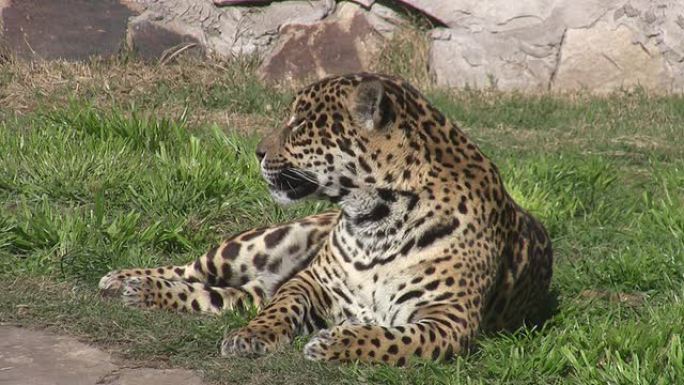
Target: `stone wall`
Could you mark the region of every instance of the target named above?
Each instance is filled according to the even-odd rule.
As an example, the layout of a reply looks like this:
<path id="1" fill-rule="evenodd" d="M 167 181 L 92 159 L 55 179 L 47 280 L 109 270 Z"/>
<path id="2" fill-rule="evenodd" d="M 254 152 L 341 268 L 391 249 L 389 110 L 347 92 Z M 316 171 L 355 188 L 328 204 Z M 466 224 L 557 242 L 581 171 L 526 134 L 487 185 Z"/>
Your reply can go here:
<path id="1" fill-rule="evenodd" d="M 208 53 L 221 56 L 258 55 L 263 59 L 261 74 L 266 79 L 279 80 L 317 78 L 330 74 L 367 69 L 374 58 L 382 54 L 384 43 L 405 20 L 393 8 L 399 1 L 376 2 L 372 0 L 343 1 L 325 0 L 302 1 L 180 0 L 65 0 L 57 2 L 34 0 L 0 0 L 3 41 L 20 57 L 50 59 L 54 58 L 81 59 L 93 54 L 106 56 L 115 54 L 123 47 L 131 48 L 150 61 L 175 53 Z M 427 32 L 430 41 L 429 70 L 437 84 L 450 87 L 492 88 L 535 92 L 540 90 L 569 91 L 581 89 L 602 92 L 638 86 L 661 92 L 682 92 L 684 88 L 684 0 L 401 0 L 404 6 L 433 20 L 436 27 Z"/>

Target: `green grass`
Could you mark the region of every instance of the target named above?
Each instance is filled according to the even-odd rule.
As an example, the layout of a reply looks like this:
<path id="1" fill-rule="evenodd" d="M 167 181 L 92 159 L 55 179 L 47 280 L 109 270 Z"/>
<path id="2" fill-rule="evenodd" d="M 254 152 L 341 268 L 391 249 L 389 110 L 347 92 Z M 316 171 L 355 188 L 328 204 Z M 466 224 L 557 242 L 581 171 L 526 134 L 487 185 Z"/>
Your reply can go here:
<path id="1" fill-rule="evenodd" d="M 28 90 L 43 97 L 40 107 L 0 112 L 0 293 L 0 321 L 44 327 L 79 336 L 112 349 L 133 360 L 158 361 L 201 370 L 208 379 L 221 383 L 318 384 L 322 383 L 443 384 L 676 384 L 684 381 L 684 97 L 651 95 L 639 91 L 599 97 L 431 91 L 428 96 L 449 116 L 462 124 L 499 166 L 512 195 L 545 223 L 553 238 L 556 262 L 552 286 L 558 302 L 556 312 L 542 329 L 481 337 L 474 352 L 449 364 L 416 362 L 404 369 L 359 365 L 323 365 L 304 361 L 299 353 L 303 339 L 282 353 L 257 359 L 219 358 L 218 342 L 227 330 L 244 324 L 252 314 L 229 314 L 213 317 L 129 309 L 97 296 L 96 281 L 111 268 L 178 263 L 192 260 L 226 235 L 249 227 L 282 221 L 326 209 L 327 204 L 313 202 L 286 208 L 275 205 L 269 198 L 253 155 L 258 135 L 245 135 L 241 127 L 210 122 L 198 115 L 217 109 L 263 122 L 280 113 L 290 91 L 273 89 L 236 70 L 207 86 L 192 82 L 193 66 L 182 67 L 174 70 L 185 75 L 189 83 L 166 81 L 163 77 L 149 81 L 149 94 L 141 91 L 129 100 L 113 97 L 93 102 L 86 96 L 99 93 L 96 87 L 64 99 L 65 89 Z M 0 79 L 16 79 L 0 84 L 9 88 L 17 78 L 11 69 L 0 69 Z"/>

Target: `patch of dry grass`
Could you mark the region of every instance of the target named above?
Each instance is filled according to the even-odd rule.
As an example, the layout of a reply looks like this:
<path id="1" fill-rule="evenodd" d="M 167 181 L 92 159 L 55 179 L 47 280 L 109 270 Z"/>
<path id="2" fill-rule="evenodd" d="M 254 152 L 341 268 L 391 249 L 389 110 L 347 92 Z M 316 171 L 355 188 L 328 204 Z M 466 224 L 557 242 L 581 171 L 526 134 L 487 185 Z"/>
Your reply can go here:
<path id="1" fill-rule="evenodd" d="M 179 118 L 188 108 L 193 112 L 187 116 L 189 125 L 215 124 L 248 134 L 261 134 L 279 121 L 280 105 L 269 105 L 267 99 L 262 111 L 255 113 L 230 108 L 230 100 L 221 100 L 221 98 L 240 97 L 229 95 L 230 91 L 256 81 L 256 62 L 251 59 L 224 61 L 213 58 L 184 57 L 171 64 L 150 64 L 139 61 L 118 58 L 110 59 L 93 59 L 87 62 L 51 61 L 29 62 L 11 59 L 0 66 L 0 117 L 23 116 L 38 111 L 48 111 L 63 108 L 74 101 L 87 103 L 97 108 L 105 110 L 114 107 L 136 109 L 159 116 Z"/>
<path id="2" fill-rule="evenodd" d="M 95 59 L 85 63 L 61 61 L 29 62 L 12 59 L 0 63 L 0 120 L 63 109 L 71 103 L 87 104 L 104 111 L 115 108 L 125 111 L 134 111 L 139 115 L 178 119 L 183 115 L 189 126 L 216 125 L 222 129 L 247 134 L 263 135 L 280 124 L 289 95 L 293 92 L 292 86 L 264 84 L 257 76 L 258 61 L 252 58 L 227 61 L 215 58 L 181 57 L 167 64 L 149 64 L 127 58 Z M 604 154 L 619 157 L 644 159 L 644 150 L 673 157 L 684 156 L 681 126 L 684 98 L 676 96 L 669 97 L 649 94 L 644 91 L 620 92 L 598 97 L 585 93 L 524 95 L 493 90 L 473 91 L 435 89 L 427 68 L 429 44 L 425 34 L 425 20 L 404 25 L 397 31 L 371 70 L 403 76 L 421 90 L 452 118 L 467 129 L 473 130 L 485 144 L 523 149 L 535 145 L 546 151 L 556 151 L 569 146 L 587 154 Z"/>
<path id="3" fill-rule="evenodd" d="M 426 24 L 430 22 L 426 20 L 418 20 L 404 25 L 394 33 L 392 38 L 385 43 L 385 47 L 381 50 L 382 54 L 378 56 L 376 60 L 372 65 L 372 71 L 400 76 L 406 79 L 419 89 L 427 90 L 433 88 L 434 84 L 429 73 L 428 67 L 429 49 L 429 39 L 426 33 Z"/>

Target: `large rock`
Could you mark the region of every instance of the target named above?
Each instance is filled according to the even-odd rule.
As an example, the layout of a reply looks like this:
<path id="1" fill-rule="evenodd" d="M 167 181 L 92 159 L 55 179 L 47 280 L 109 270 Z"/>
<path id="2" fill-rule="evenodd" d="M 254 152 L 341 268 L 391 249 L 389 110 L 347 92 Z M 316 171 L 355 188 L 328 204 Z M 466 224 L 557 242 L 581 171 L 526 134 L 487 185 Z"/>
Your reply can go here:
<path id="1" fill-rule="evenodd" d="M 4 44 L 18 56 L 29 59 L 60 59 L 76 60 L 85 59 L 93 55 L 108 56 L 116 54 L 122 49 L 128 18 L 135 13 L 121 1 L 111 0 L 101 0 L 97 1 L 79 0 L 46 1 L 34 0 L 0 0 L 0 25 L 2 29 L 0 38 L 4 39 Z"/>
<path id="2" fill-rule="evenodd" d="M 296 23 L 316 23 L 334 11 L 335 7 L 335 0 L 299 1 L 275 2 L 265 6 L 240 6 L 218 7 L 209 0 L 136 0 L 147 10 L 135 19 L 132 23 L 146 23 L 196 41 L 207 51 L 225 57 L 239 55 L 264 54 L 273 46 L 278 36 L 282 25 Z"/>
<path id="3" fill-rule="evenodd" d="M 522 45 L 516 36 L 486 32 L 474 33 L 464 30 L 456 30 L 440 29 L 431 33 L 432 41 L 430 52 L 430 69 L 437 84 L 448 87 L 461 88 L 467 87 L 476 89 L 489 88 L 504 90 L 523 90 L 546 89 L 553 73 L 556 62 L 553 46 Z"/>
<path id="4" fill-rule="evenodd" d="M 481 1 L 436 1 L 406 0 L 451 27 L 437 29 L 431 33 L 430 68 L 438 84 L 456 87 L 494 87 L 505 90 L 573 90 L 585 88 L 602 92 L 636 86 L 663 91 L 682 91 L 684 84 L 684 2 L 671 0 L 542 0 L 523 2 L 510 2 L 506 0 Z"/>
<path id="5" fill-rule="evenodd" d="M 637 33 L 624 25 L 612 26 L 602 20 L 590 28 L 582 29 L 568 29 L 562 46 L 556 75 L 552 85 L 553 89 L 561 90 L 590 89 L 596 91 L 609 91 L 619 88 L 632 88 L 637 85 L 649 89 L 667 90 L 672 88 L 673 77 L 664 57 L 652 39 L 639 44 Z"/>
<path id="6" fill-rule="evenodd" d="M 313 24 L 292 23 L 282 28 L 278 44 L 264 60 L 260 70 L 263 78 L 273 81 L 308 80 L 335 74 L 361 71 L 368 69 L 373 58 L 379 53 L 383 40 L 381 36 L 358 5 L 345 3 L 339 6 L 336 13 L 322 22 Z"/>
<path id="7" fill-rule="evenodd" d="M 308 43 L 328 42 L 327 51 L 333 50 L 337 52 L 325 52 L 313 53 L 318 57 L 325 55 L 323 67 L 329 67 L 328 60 L 339 61 L 339 68 L 365 68 L 366 58 L 357 54 L 359 50 L 367 49 L 371 52 L 376 43 L 378 33 L 384 38 L 390 37 L 395 28 L 403 20 L 394 11 L 380 4 L 369 4 L 367 9 L 345 2 L 338 4 L 333 0 L 262 2 L 227 1 L 191 0 L 137 0 L 137 4 L 144 6 L 145 12 L 131 20 L 129 43 L 133 46 L 159 47 L 153 56 L 175 44 L 194 42 L 208 52 L 223 57 L 254 54 L 270 58 L 278 55 L 283 47 L 295 47 L 303 41 L 293 42 L 305 34 L 315 33 Z M 306 44 L 300 54 L 309 54 Z M 343 34 L 332 40 L 337 31 Z M 218 8 L 215 4 L 230 5 Z M 360 67 L 349 63 L 361 63 Z M 300 73 L 309 71 L 303 68 Z"/>
<path id="8" fill-rule="evenodd" d="M 0 0 L 0 12 L 3 29 L 0 37 L 11 50 L 26 58 L 53 58 L 84 59 L 93 55 L 109 56 L 117 53 L 126 46 L 146 59 L 168 58 L 180 53 L 203 52 L 227 58 L 243 55 L 269 56 L 274 46 L 291 46 L 293 36 L 316 30 L 315 44 L 322 44 L 314 55 L 323 61 L 319 65 L 333 72 L 346 69 L 366 69 L 368 60 L 362 51 L 375 52 L 378 39 L 390 37 L 398 23 L 404 19 L 384 5 L 360 1 L 364 6 L 332 0 L 295 1 L 189 0 L 103 0 L 99 1 L 79 0 L 50 1 L 28 0 Z M 345 35 L 334 38 L 337 31 Z"/>

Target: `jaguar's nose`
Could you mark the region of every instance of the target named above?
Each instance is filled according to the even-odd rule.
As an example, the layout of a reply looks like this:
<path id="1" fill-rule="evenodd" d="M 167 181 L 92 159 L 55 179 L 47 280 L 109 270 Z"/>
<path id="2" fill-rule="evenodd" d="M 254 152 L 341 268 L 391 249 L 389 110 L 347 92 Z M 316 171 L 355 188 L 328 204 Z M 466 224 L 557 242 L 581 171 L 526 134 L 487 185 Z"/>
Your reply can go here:
<path id="1" fill-rule="evenodd" d="M 260 162 L 265 158 L 266 154 L 266 152 L 262 150 L 258 149 L 256 151 L 256 156 L 259 162 Z"/>
<path id="2" fill-rule="evenodd" d="M 263 139 L 257 146 L 256 149 L 256 156 L 259 162 L 260 162 L 264 159 L 266 155 L 266 152 Z"/>

